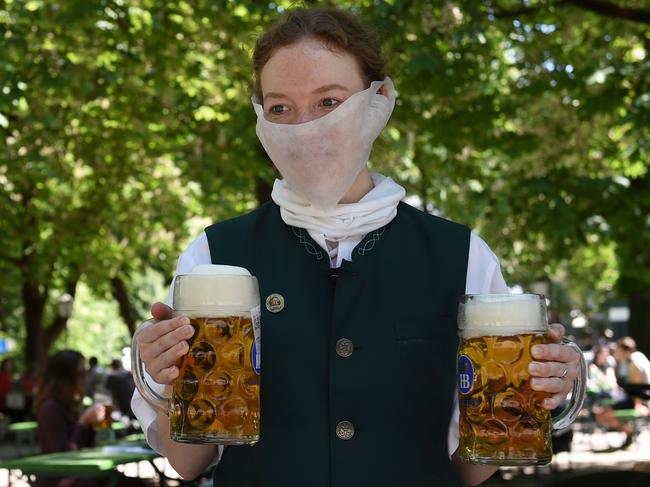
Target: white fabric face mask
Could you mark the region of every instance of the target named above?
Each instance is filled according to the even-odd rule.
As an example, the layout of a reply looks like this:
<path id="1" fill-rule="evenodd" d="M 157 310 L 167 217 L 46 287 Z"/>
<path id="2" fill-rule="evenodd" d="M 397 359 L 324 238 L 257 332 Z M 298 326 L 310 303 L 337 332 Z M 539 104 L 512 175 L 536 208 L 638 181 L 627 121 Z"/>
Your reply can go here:
<path id="1" fill-rule="evenodd" d="M 291 189 L 304 197 L 314 206 L 321 209 L 333 208 L 350 188 L 367 162 L 374 142 L 388 121 L 395 105 L 395 88 L 389 77 L 381 81 L 372 82 L 369 88 L 352 95 L 333 111 L 319 118 L 300 124 L 279 124 L 265 120 L 263 107 L 253 99 L 253 103 L 257 116 L 256 133 L 267 153 Z M 376 92 L 383 84 L 387 87 L 388 97 Z"/>

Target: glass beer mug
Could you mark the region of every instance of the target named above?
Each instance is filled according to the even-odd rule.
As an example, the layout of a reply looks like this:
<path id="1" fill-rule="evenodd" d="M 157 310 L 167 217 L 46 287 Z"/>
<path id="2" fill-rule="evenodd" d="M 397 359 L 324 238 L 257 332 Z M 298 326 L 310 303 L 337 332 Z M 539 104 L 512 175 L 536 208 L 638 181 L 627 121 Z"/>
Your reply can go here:
<path id="1" fill-rule="evenodd" d="M 135 385 L 147 403 L 169 415 L 171 439 L 179 442 L 196 443 L 214 443 L 231 445 L 254 444 L 259 440 L 260 424 L 260 302 L 257 280 L 245 269 L 231 266 L 201 265 L 195 267 L 190 274 L 176 276 L 173 291 L 173 316 L 186 315 L 196 331 L 188 341 L 190 350 L 178 361 L 179 375 L 172 385 L 171 397 L 165 397 L 147 382 L 136 339 L 139 333 L 154 322 L 150 320 L 142 324 L 134 335 L 132 349 L 132 363 Z"/>
<path id="2" fill-rule="evenodd" d="M 550 463 L 552 457 L 551 438 L 552 430 L 564 429 L 574 421 L 584 403 L 586 367 L 582 353 L 577 345 L 564 338 L 562 342 L 580 352 L 580 361 L 569 404 L 559 416 L 551 418 L 550 412 L 542 407 L 543 400 L 551 394 L 532 390 L 528 368 L 532 359 L 531 346 L 548 341 L 546 335 L 548 328 L 545 297 L 537 294 L 513 295 L 466 295 L 461 298 L 458 317 L 460 343 L 457 357 L 458 391 L 460 415 L 460 457 L 466 463 L 497 465 L 538 465 Z"/>

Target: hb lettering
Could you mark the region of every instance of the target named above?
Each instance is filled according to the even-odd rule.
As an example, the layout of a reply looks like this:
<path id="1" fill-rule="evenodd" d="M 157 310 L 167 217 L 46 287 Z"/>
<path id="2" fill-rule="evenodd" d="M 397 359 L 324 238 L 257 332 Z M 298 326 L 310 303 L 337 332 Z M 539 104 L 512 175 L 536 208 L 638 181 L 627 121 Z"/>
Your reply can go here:
<path id="1" fill-rule="evenodd" d="M 465 355 L 460 355 L 458 358 L 458 385 L 459 391 L 463 394 L 467 394 L 472 389 L 474 380 L 474 368 L 472 363 L 469 357 Z"/>

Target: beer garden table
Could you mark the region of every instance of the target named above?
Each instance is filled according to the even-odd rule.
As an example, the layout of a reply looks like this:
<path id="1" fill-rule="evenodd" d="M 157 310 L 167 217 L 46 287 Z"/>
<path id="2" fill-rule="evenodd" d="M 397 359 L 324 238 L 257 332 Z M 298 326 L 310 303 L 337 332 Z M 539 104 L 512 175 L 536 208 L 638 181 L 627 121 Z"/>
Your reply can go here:
<path id="1" fill-rule="evenodd" d="M 25 421 L 23 422 L 10 423 L 7 428 L 7 431 L 11 432 L 15 435 L 18 455 L 32 454 L 38 451 L 37 436 L 38 423 L 35 421 Z M 96 442 L 99 444 L 106 444 L 115 442 L 119 433 L 126 430 L 126 425 L 119 421 L 113 421 L 110 428 L 102 429 L 96 431 Z"/>
<path id="2" fill-rule="evenodd" d="M 110 478 L 109 487 L 115 485 L 119 479 L 119 472 L 117 467 L 124 464 L 147 461 L 151 464 L 159 477 L 161 486 L 166 485 L 164 473 L 154 464 L 153 460 L 161 456 L 149 448 L 139 446 L 118 444 L 113 446 L 62 452 L 19 458 L 0 462 L 0 468 L 9 470 L 9 484 L 11 484 L 11 472 L 18 470 L 24 475 L 35 475 L 45 477 L 63 477 L 106 476 Z"/>

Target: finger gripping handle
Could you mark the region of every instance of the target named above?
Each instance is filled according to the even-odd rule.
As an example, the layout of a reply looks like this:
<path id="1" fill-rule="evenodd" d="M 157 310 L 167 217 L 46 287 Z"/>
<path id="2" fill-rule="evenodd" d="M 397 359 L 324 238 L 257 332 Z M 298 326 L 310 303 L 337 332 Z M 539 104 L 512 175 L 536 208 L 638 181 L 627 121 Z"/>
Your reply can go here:
<path id="1" fill-rule="evenodd" d="M 153 389 L 147 381 L 144 365 L 141 358 L 137 339 L 140 333 L 148 327 L 156 323 L 156 320 L 147 320 L 138 327 L 134 334 L 132 339 L 131 356 L 131 360 L 134 382 L 136 387 L 141 395 L 153 408 L 166 414 L 168 411 L 168 399 Z"/>
<path id="2" fill-rule="evenodd" d="M 581 349 L 575 343 L 568 339 L 563 337 L 562 340 L 563 345 L 568 346 L 579 353 L 580 359 L 576 365 L 577 371 L 577 375 L 573 383 L 573 387 L 570 400 L 568 405 L 563 412 L 552 420 L 552 425 L 554 430 L 560 430 L 566 428 L 573 423 L 583 406 L 585 395 L 587 371 L 586 364 Z"/>

